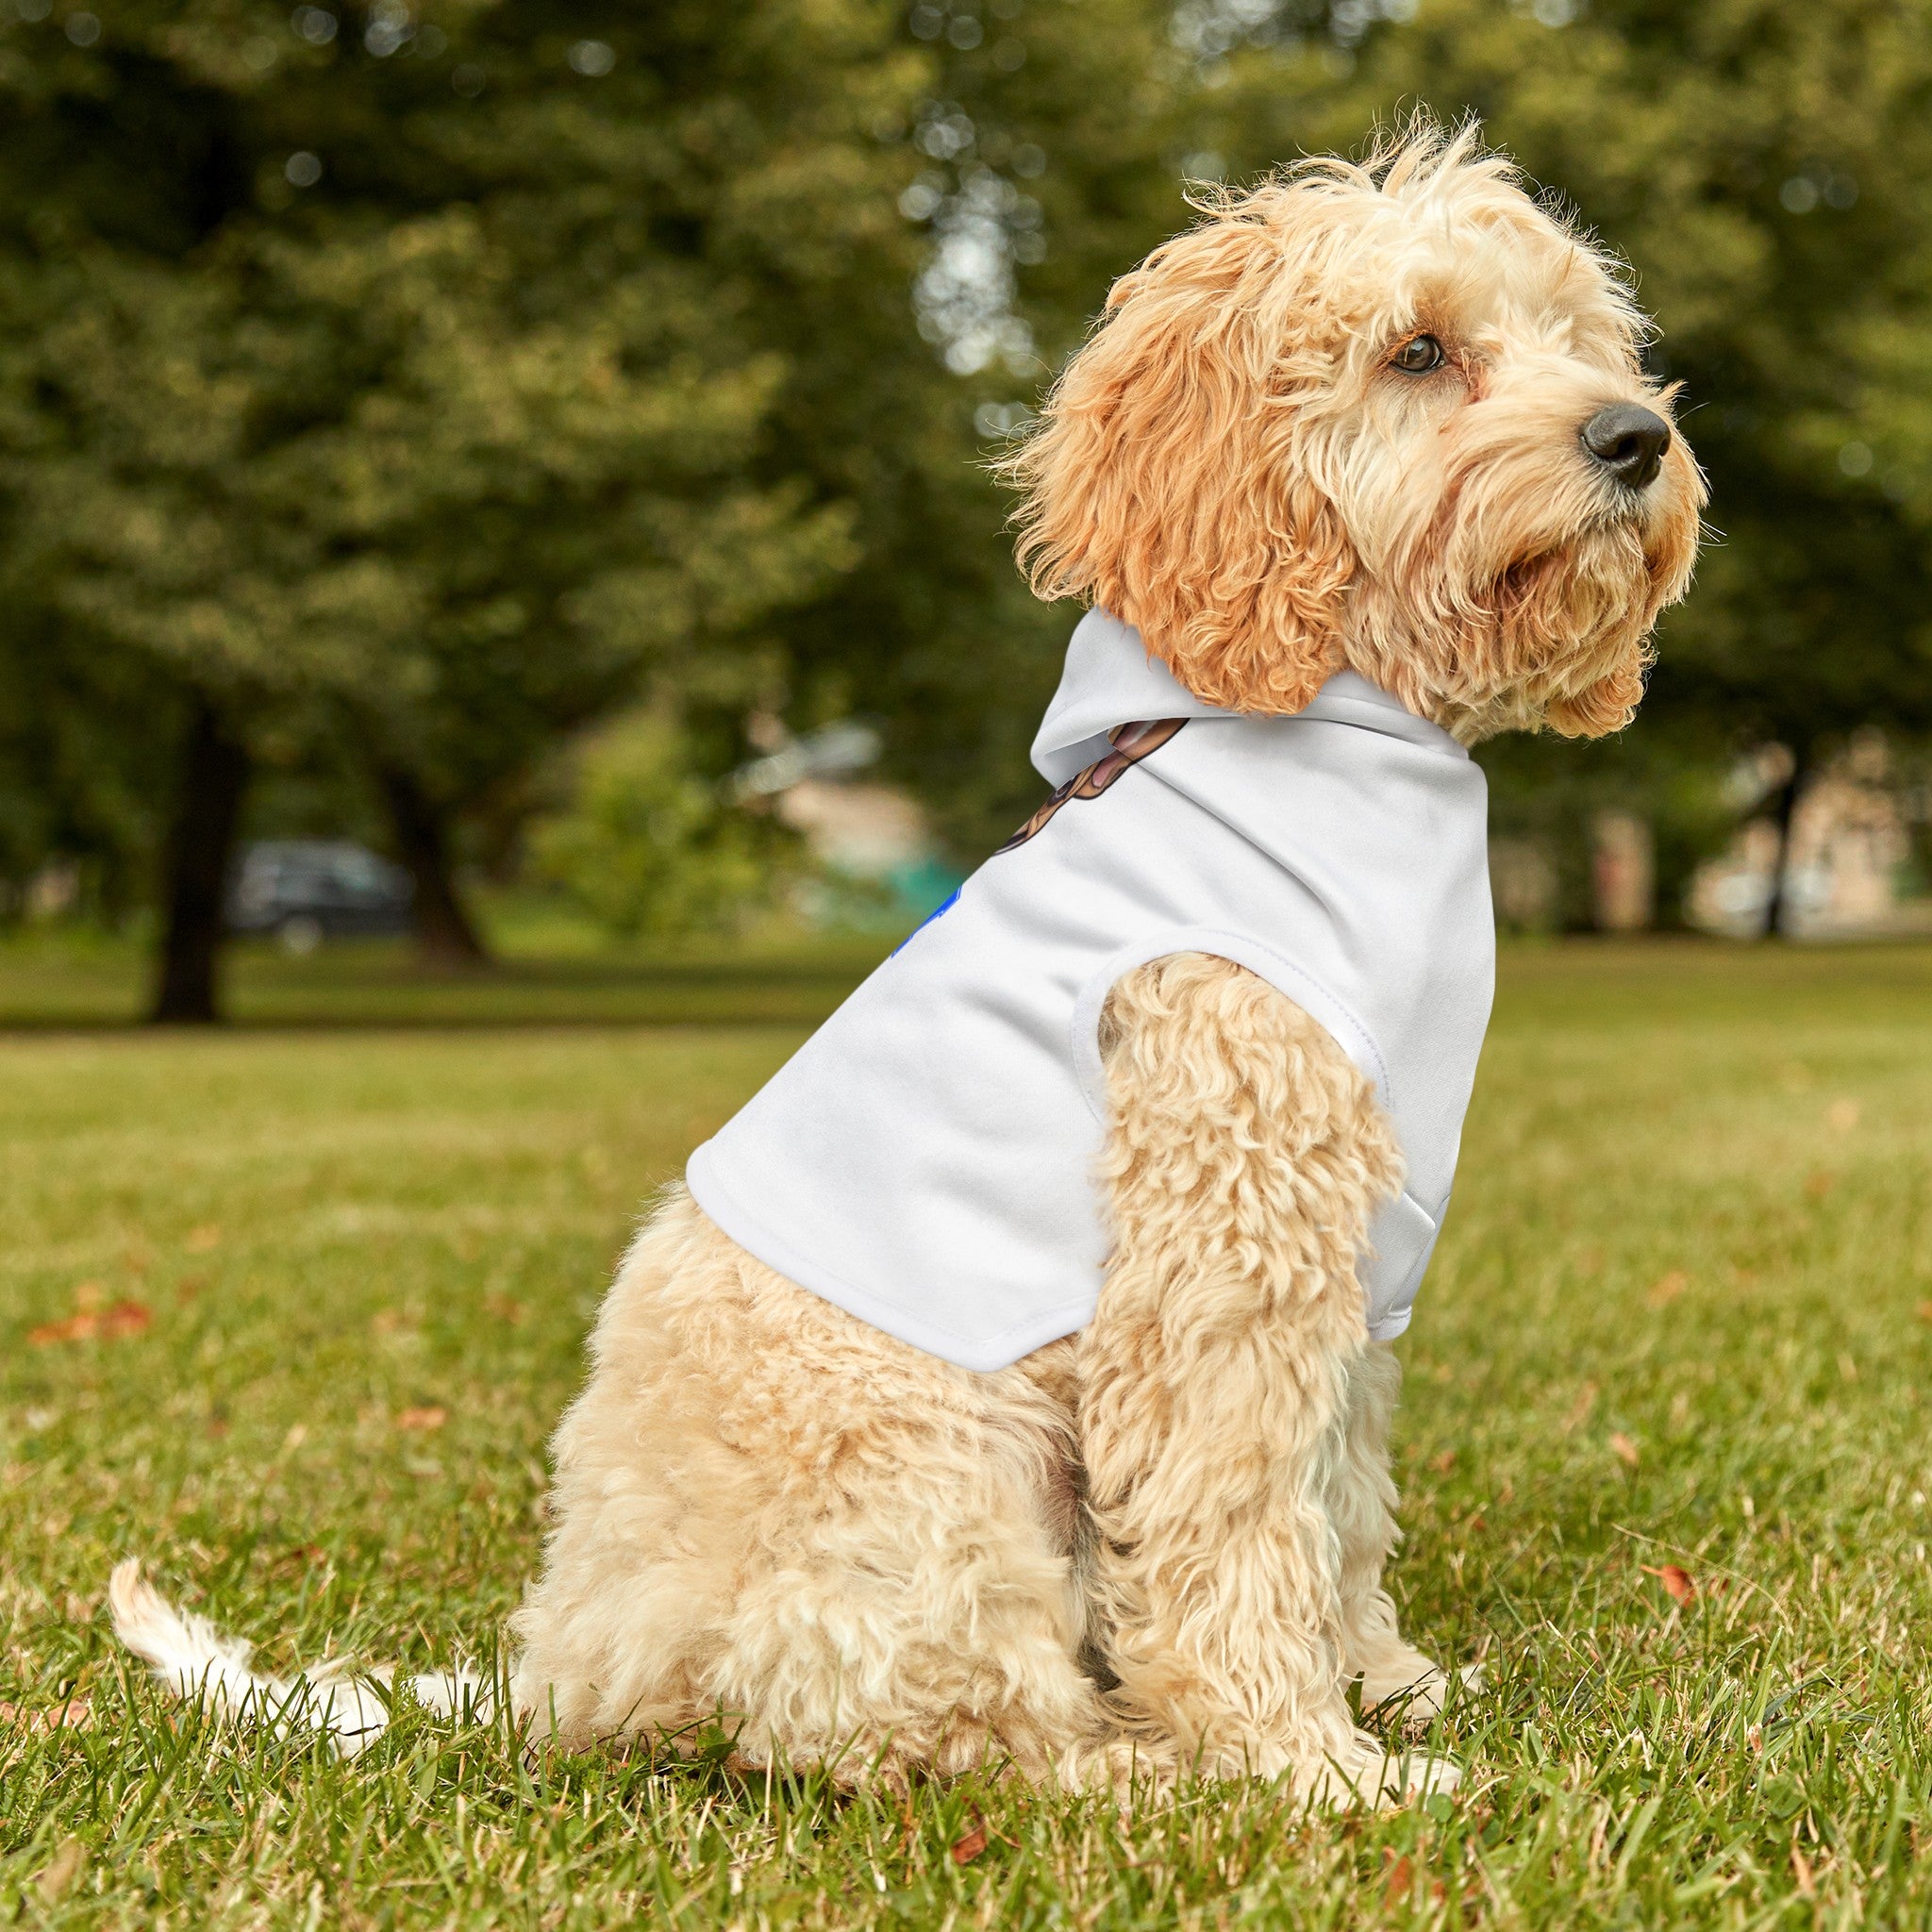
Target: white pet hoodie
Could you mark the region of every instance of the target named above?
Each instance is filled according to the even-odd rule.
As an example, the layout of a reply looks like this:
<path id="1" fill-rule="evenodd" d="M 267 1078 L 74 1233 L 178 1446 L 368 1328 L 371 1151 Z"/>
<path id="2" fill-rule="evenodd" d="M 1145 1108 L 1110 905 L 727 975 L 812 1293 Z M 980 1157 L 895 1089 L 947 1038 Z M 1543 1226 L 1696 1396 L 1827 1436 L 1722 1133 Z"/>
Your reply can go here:
<path id="1" fill-rule="evenodd" d="M 1377 1212 L 1359 1271 L 1372 1336 L 1402 1333 L 1449 1197 L 1460 1131 L 1492 997 L 1493 933 L 1486 863 L 1486 789 L 1481 772 L 1450 736 L 1351 672 L 1340 674 L 1295 717 L 1245 717 L 1202 704 L 1145 652 L 1139 632 L 1096 610 L 1074 630 L 1062 679 L 1032 750 L 1055 797 L 840 1008 L 751 1102 L 690 1159 L 687 1184 L 702 1209 L 738 1244 L 795 1282 L 914 1346 L 972 1370 L 993 1371 L 1085 1324 L 1094 1312 L 1109 1241 L 1094 1170 L 1108 1113 L 1096 1029 L 1108 989 L 1131 968 L 1173 952 L 1208 952 L 1249 968 L 1317 1019 L 1375 1086 L 1407 1161 L 1406 1191 Z"/>

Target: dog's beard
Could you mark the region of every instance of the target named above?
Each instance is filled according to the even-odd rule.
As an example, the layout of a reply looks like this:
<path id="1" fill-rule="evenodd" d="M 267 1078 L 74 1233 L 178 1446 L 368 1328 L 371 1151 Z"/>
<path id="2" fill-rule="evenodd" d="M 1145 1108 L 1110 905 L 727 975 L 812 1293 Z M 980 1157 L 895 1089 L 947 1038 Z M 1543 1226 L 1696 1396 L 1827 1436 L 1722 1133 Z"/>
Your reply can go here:
<path id="1" fill-rule="evenodd" d="M 1419 543 L 1407 565 L 1361 587 L 1352 611 L 1351 659 L 1412 707 L 1440 719 L 1471 743 L 1506 729 L 1548 727 L 1568 735 L 1600 735 L 1624 725 L 1641 699 L 1649 654 L 1646 639 L 1658 612 L 1682 588 L 1694 544 L 1694 512 L 1687 534 L 1668 516 L 1647 530 L 1635 515 L 1606 515 L 1592 508 L 1576 529 L 1557 541 L 1541 541 L 1500 563 L 1473 541 Z"/>
<path id="2" fill-rule="evenodd" d="M 1646 637 L 1657 608 L 1652 573 L 1638 531 L 1626 522 L 1583 532 L 1566 545 L 1512 562 L 1484 599 L 1491 611 L 1489 647 L 1503 685 L 1488 701 L 1513 707 L 1516 714 L 1499 721 L 1509 725 L 1547 721 L 1560 730 L 1596 732 L 1620 728 L 1641 697 Z"/>

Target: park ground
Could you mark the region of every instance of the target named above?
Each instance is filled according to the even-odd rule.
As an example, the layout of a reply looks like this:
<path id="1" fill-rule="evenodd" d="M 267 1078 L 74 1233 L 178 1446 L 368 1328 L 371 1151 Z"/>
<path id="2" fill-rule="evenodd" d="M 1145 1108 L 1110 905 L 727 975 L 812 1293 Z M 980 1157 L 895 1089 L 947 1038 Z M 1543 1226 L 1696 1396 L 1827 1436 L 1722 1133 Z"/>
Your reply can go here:
<path id="1" fill-rule="evenodd" d="M 232 1029 L 211 1037 L 146 1035 L 112 1024 L 133 999 L 125 961 L 35 953 L 0 968 L 0 1924 L 205 1928 L 257 1926 L 1749 1926 L 1932 1924 L 1932 1759 L 1924 1636 L 1931 1627 L 1932 950 L 1654 945 L 1527 947 L 1507 953 L 1453 1213 L 1409 1337 L 1397 1455 L 1408 1534 L 1393 1586 L 1424 1647 L 1487 1670 L 1437 1740 L 1468 1767 L 1459 1797 L 1377 1818 L 1304 1818 L 1273 1788 L 1207 1788 L 1123 1820 L 1110 1806 L 974 1783 L 895 1800 L 837 1797 L 812 1779 L 740 1784 L 713 1762 L 663 1769 L 646 1752 L 526 1759 L 500 1728 L 441 1724 L 410 1708 L 361 1759 L 212 1728 L 166 1705 L 114 1655 L 102 1612 L 108 1567 L 140 1552 L 179 1599 L 255 1640 L 272 1668 L 341 1650 L 425 1666 L 491 1647 L 540 1551 L 546 1432 L 579 1378 L 583 1332 L 641 1203 L 782 1058 L 863 967 L 865 948 L 611 966 L 586 959 L 446 988 L 414 982 L 393 963 L 244 961 Z"/>

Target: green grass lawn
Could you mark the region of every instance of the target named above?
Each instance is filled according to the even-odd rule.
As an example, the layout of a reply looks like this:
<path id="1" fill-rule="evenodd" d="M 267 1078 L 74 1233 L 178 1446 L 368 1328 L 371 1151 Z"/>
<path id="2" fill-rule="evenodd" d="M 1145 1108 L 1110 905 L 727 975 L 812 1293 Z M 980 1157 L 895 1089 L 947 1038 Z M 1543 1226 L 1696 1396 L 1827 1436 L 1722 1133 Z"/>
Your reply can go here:
<path id="1" fill-rule="evenodd" d="M 307 958 L 291 958 L 271 941 L 241 941 L 228 945 L 223 974 L 225 1013 L 244 1026 L 392 1026 L 591 1025 L 766 1021 L 808 1025 L 824 1016 L 898 936 L 809 934 L 777 927 L 748 944 L 703 941 L 627 953 L 587 949 L 583 928 L 525 919 L 499 923 L 492 971 L 439 974 L 423 972 L 404 941 L 336 941 Z M 150 963 L 142 947 L 130 940 L 56 931 L 0 943 L 0 1031 L 121 1027 L 135 1023 L 147 1004 Z"/>
<path id="2" fill-rule="evenodd" d="M 380 1030 L 382 974 L 280 1010 L 361 1024 L 197 1037 L 16 1031 L 0 1050 L 0 1922 L 82 1925 L 1406 1925 L 1612 1926 L 1932 1924 L 1932 1755 L 1922 1633 L 1932 1626 L 1932 1465 L 1924 1399 L 1932 1352 L 1932 949 L 1731 951 L 1666 945 L 1510 953 L 1447 1234 L 1409 1338 L 1398 1453 L 1409 1537 L 1394 1582 L 1423 1645 L 1488 1672 L 1443 1726 L 1469 1776 L 1457 1801 L 1374 1819 L 1302 1819 L 1271 1789 L 1209 1789 L 1123 1823 L 1108 1806 L 975 1787 L 922 1792 L 908 1808 L 609 1754 L 527 1763 L 500 1729 L 442 1726 L 411 1710 L 360 1760 L 209 1727 L 160 1699 L 115 1657 L 101 1612 L 109 1565 L 140 1551 L 178 1598 L 257 1640 L 272 1667 L 342 1649 L 424 1667 L 489 1645 L 539 1552 L 544 1434 L 578 1379 L 580 1338 L 640 1203 L 791 1049 L 857 961 L 705 978 L 618 1012 L 705 1024 L 491 1027 L 489 1019 L 605 1015 L 594 1002 L 422 991 L 408 1013 L 468 1025 Z M 1655 1574 L 1674 1565 L 1696 1584 L 1680 1605 Z M 979 1811 L 986 1849 L 954 1857 Z"/>

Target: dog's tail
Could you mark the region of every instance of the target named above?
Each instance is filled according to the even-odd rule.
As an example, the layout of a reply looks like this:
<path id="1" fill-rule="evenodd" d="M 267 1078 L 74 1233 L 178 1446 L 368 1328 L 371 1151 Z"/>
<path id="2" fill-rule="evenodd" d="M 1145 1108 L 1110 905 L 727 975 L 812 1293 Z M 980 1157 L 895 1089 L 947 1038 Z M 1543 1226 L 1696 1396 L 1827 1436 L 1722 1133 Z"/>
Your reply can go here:
<path id="1" fill-rule="evenodd" d="M 205 1618 L 177 1610 L 142 1577 L 140 1558 L 128 1558 L 114 1568 L 108 1596 L 116 1635 L 176 1696 L 200 1702 L 214 1714 L 233 1720 L 266 1724 L 279 1737 L 304 1732 L 325 1735 L 341 1757 L 353 1757 L 380 1736 L 390 1720 L 392 1666 L 354 1674 L 342 1661 L 313 1667 L 287 1679 L 260 1675 L 250 1670 L 251 1644 L 224 1635 Z M 492 1685 L 465 1667 L 416 1676 L 409 1680 L 416 1700 L 440 1715 L 488 1717 L 494 1707 Z"/>

